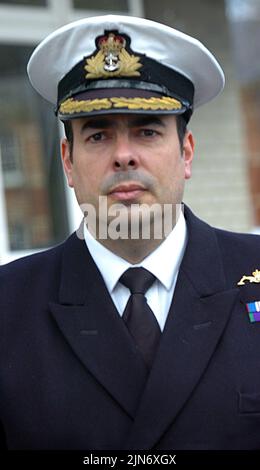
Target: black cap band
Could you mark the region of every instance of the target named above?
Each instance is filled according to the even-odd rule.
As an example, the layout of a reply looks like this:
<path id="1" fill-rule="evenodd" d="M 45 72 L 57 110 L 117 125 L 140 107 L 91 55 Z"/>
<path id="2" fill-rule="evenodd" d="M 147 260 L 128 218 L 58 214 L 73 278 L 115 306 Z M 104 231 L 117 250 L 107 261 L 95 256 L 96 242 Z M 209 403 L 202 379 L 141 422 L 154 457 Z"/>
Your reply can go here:
<path id="1" fill-rule="evenodd" d="M 65 75 L 58 85 L 58 99 L 57 108 L 65 100 L 78 94 L 90 90 L 104 88 L 133 88 L 156 92 L 166 96 L 177 98 L 188 107 L 192 109 L 194 93 L 194 87 L 192 82 L 186 77 L 174 70 L 161 64 L 153 59 L 141 55 L 142 67 L 140 71 L 140 76 L 128 79 L 113 77 L 113 79 L 101 79 L 95 80 L 86 78 L 85 66 L 87 58 L 85 58 L 73 67 L 68 74 Z"/>

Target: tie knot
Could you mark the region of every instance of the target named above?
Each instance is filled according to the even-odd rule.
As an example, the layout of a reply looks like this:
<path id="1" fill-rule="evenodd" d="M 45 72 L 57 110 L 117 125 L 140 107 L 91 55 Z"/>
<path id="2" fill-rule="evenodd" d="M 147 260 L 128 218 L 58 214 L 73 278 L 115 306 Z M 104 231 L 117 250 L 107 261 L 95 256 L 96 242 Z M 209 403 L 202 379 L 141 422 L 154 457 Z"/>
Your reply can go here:
<path id="1" fill-rule="evenodd" d="M 120 278 L 119 281 L 128 288 L 129 288 L 132 294 L 145 294 L 145 293 L 156 279 L 154 275 L 144 268 L 140 267 L 138 268 L 130 268 L 126 270 Z"/>

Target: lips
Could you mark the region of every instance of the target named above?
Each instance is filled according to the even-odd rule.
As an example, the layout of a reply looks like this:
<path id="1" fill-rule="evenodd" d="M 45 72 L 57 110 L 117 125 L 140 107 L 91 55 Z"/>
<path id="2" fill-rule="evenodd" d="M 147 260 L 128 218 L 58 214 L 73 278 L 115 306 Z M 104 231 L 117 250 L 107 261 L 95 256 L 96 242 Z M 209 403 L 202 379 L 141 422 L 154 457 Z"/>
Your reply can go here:
<path id="1" fill-rule="evenodd" d="M 146 188 L 139 184 L 134 183 L 131 183 L 127 184 L 121 184 L 112 188 L 112 190 L 108 194 L 115 198 L 121 200 L 125 200 L 134 199 L 139 196 L 145 191 L 146 191 Z"/>

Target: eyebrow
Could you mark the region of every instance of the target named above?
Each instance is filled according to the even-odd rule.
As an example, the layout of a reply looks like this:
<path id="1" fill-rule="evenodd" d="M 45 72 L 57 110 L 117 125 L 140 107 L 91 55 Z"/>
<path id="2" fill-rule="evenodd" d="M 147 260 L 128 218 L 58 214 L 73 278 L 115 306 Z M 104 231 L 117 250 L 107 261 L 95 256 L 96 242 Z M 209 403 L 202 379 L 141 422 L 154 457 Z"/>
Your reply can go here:
<path id="1" fill-rule="evenodd" d="M 131 126 L 135 127 L 139 127 L 149 125 L 158 125 L 164 127 L 165 127 L 165 123 L 159 116 L 153 115 L 148 115 L 144 116 L 140 115 L 140 116 L 134 118 L 130 124 Z"/>
<path id="2" fill-rule="evenodd" d="M 117 121 L 112 119 L 107 119 L 103 117 L 99 118 L 91 118 L 84 122 L 81 128 L 80 133 L 82 134 L 85 130 L 90 129 L 104 129 L 113 128 L 117 126 Z M 142 115 L 134 118 L 130 118 L 128 122 L 128 127 L 140 127 L 150 125 L 155 125 L 165 127 L 165 122 L 159 117 L 154 115 L 150 115 L 142 116 Z"/>

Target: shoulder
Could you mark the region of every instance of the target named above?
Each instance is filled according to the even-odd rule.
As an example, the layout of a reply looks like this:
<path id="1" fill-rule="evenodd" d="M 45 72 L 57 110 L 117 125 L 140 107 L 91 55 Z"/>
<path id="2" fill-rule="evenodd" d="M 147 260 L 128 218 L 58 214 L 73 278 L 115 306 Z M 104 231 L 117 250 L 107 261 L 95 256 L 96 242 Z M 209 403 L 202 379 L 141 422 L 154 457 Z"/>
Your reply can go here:
<path id="1" fill-rule="evenodd" d="M 210 259 L 211 265 L 207 268 L 214 271 L 218 262 L 221 261 L 224 271 L 226 279 L 230 281 L 231 286 L 237 283 L 243 275 L 251 276 L 253 272 L 260 269 L 260 235 L 257 235 L 233 232 L 213 227 L 195 216 L 187 206 L 185 206 L 185 212 L 186 218 L 190 232 L 195 240 L 193 247 L 199 251 L 198 258 L 204 253 L 211 253 Z"/>
<path id="2" fill-rule="evenodd" d="M 20 258 L 7 264 L 0 266 L 0 294 L 14 292 L 12 293 L 25 292 L 29 289 L 31 290 L 36 286 L 40 285 L 43 289 L 55 285 L 60 277 L 62 255 L 67 242 L 67 239 L 66 241 L 54 247 L 35 254 Z"/>
<path id="3" fill-rule="evenodd" d="M 260 269 L 260 236 L 258 235 L 236 233 L 218 229 L 214 229 L 218 241 L 218 245 L 222 254 L 223 265 L 224 265 L 227 278 L 234 279 L 238 282 L 244 276 L 252 276 L 253 272 Z"/>
<path id="4" fill-rule="evenodd" d="M 260 247 L 260 235 L 253 234 L 232 232 L 227 230 L 221 229 L 210 225 L 193 214 L 193 212 L 185 204 L 184 208 L 184 212 L 188 228 L 192 232 L 196 234 L 196 240 L 198 241 L 202 239 L 206 242 L 207 238 L 211 238 L 213 233 L 216 240 L 218 244 L 222 251 L 228 254 L 237 254 L 240 250 L 240 255 L 244 253 L 249 254 L 255 254 Z M 259 250 L 258 255 L 259 257 Z"/>
<path id="5" fill-rule="evenodd" d="M 16 260 L 1 266 L 0 269 L 0 276 L 17 275 L 22 276 L 26 272 L 35 272 L 40 271 L 43 266 L 45 267 L 49 264 L 52 264 L 55 259 L 57 259 L 62 251 L 64 243 L 62 244 L 43 251 L 30 255 L 22 257 Z"/>
<path id="6" fill-rule="evenodd" d="M 184 213 L 186 220 L 188 228 L 193 233 L 195 232 L 197 241 L 202 240 L 206 242 L 207 238 L 211 238 L 213 233 L 216 240 L 218 244 L 222 251 L 228 254 L 237 254 L 240 250 L 240 256 L 244 252 L 248 254 L 254 254 L 257 252 L 254 250 L 259 250 L 260 246 L 260 235 L 249 234 L 245 233 L 238 233 L 225 230 L 214 227 L 199 218 L 185 205 L 184 208 Z M 259 257 L 259 251 L 258 252 Z"/>
<path id="7" fill-rule="evenodd" d="M 260 235 L 249 234 L 241 233 L 237 233 L 219 229 L 218 228 L 214 228 L 215 233 L 220 247 L 225 255 L 232 254 L 237 257 L 246 256 L 258 256 L 258 260 L 260 263 Z"/>

